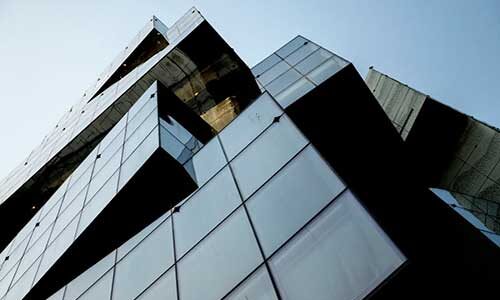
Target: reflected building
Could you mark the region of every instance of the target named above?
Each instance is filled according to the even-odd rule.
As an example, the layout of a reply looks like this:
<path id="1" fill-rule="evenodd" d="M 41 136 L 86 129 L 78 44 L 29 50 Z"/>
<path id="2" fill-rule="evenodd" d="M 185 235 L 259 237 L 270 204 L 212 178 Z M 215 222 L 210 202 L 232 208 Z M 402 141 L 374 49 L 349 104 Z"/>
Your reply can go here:
<path id="1" fill-rule="evenodd" d="M 423 183 L 405 145 L 368 87 L 350 62 L 299 35 L 250 69 L 194 7 L 169 28 L 154 17 L 64 116 L 42 142 L 0 185 L 0 249 L 0 300 L 45 299 L 57 300 L 102 299 L 373 299 L 424 297 L 431 290 L 433 296 L 481 295 L 492 292 L 498 282 L 499 259 L 496 245 L 445 203 Z"/>

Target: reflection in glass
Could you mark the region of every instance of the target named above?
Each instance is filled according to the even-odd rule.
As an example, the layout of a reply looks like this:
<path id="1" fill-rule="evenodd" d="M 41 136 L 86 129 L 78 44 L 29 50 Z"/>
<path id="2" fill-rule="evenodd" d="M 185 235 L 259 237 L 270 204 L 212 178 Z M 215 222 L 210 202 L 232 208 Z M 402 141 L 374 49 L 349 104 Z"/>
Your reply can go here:
<path id="1" fill-rule="evenodd" d="M 284 61 L 281 61 L 275 65 L 270 69 L 265 72 L 258 77 L 257 79 L 264 87 L 276 78 L 285 72 L 290 69 L 290 65 L 288 64 Z"/>
<path id="2" fill-rule="evenodd" d="M 245 199 L 256 190 L 307 144 L 307 140 L 303 136 L 296 128 L 286 115 L 283 115 L 278 122 L 274 124 L 270 127 L 241 153 L 235 158 L 231 164 L 237 181 L 244 199 Z"/>
<path id="3" fill-rule="evenodd" d="M 297 81 L 287 88 L 281 92 L 275 97 L 279 104 L 284 108 L 286 108 L 297 100 L 299 99 L 314 88 L 314 84 L 310 82 L 307 78 L 303 77 Z"/>
<path id="4" fill-rule="evenodd" d="M 263 247 L 264 253 L 268 256 L 274 251 L 285 241 L 296 232 L 309 220 L 344 189 L 344 185 L 317 153 L 312 146 L 308 146 L 293 160 L 253 196 L 248 200 L 247 205 L 250 215 L 255 224 L 255 229 Z"/>
<path id="5" fill-rule="evenodd" d="M 161 226 L 156 229 L 144 240 L 121 260 L 116 266 L 116 271 L 114 284 L 113 299 L 122 300 L 134 299 L 148 286 L 174 263 L 171 222 L 164 222 Z"/>
<path id="6" fill-rule="evenodd" d="M 223 299 L 226 300 L 243 300 L 241 299 L 250 300 L 278 300 L 269 275 L 265 267 L 260 267 L 259 269 L 236 288 L 232 293 Z"/>
<path id="7" fill-rule="evenodd" d="M 163 275 L 155 282 L 142 294 L 136 299 L 140 300 L 177 300 L 176 281 L 175 272 L 175 268 L 172 268 Z"/>
<path id="8" fill-rule="evenodd" d="M 319 47 L 311 42 L 308 42 L 305 44 L 300 48 L 291 54 L 287 57 L 285 59 L 289 64 L 294 65 L 299 62 L 312 53 L 318 49 Z"/>
<path id="9" fill-rule="evenodd" d="M 291 69 L 286 72 L 277 78 L 266 86 L 266 90 L 272 95 L 276 95 L 290 85 L 301 77 L 301 76 L 295 69 Z"/>
<path id="10" fill-rule="evenodd" d="M 282 295 L 287 299 L 362 299 L 402 264 L 405 259 L 384 233 L 355 199 L 350 192 L 346 192 L 336 200 L 310 224 L 271 258 L 270 265 Z"/>
<path id="11" fill-rule="evenodd" d="M 200 299 L 213 300 L 219 299 L 223 296 L 262 262 L 262 258 L 244 210 L 240 208 L 198 245 L 185 256 L 178 264 L 178 277 L 180 298 L 184 300 L 196 300 Z M 217 280 L 207 280 L 216 276 Z"/>
<path id="12" fill-rule="evenodd" d="M 180 207 L 180 211 L 174 214 L 177 257 L 180 257 L 213 228 L 226 216 L 236 208 L 241 202 L 239 195 L 229 169 L 227 167 L 198 191 L 187 201 Z"/>
<path id="13" fill-rule="evenodd" d="M 309 73 L 307 76 L 310 79 L 316 84 L 318 85 L 338 72 L 343 66 L 340 66 L 332 57 L 321 65 Z"/>
<path id="14" fill-rule="evenodd" d="M 111 269 L 114 264 L 115 258 L 115 253 L 114 251 L 108 255 L 68 284 L 66 289 L 65 296 L 64 300 L 74 300 L 79 296 L 93 284 L 103 275 L 109 270 Z"/>
<path id="15" fill-rule="evenodd" d="M 110 299 L 111 295 L 112 282 L 113 278 L 113 272 L 109 271 L 106 275 L 102 277 L 99 281 L 83 294 L 78 300 L 105 300 Z"/>
<path id="16" fill-rule="evenodd" d="M 267 127 L 272 123 L 274 117 L 281 115 L 282 111 L 276 103 L 271 98 L 269 94 L 265 93 L 257 99 L 219 134 L 223 146 L 227 155 L 230 160 L 256 137 Z"/>
<path id="17" fill-rule="evenodd" d="M 319 65 L 328 59 L 333 56 L 329 51 L 322 49 L 318 49 L 317 51 L 312 54 L 296 65 L 295 64 L 295 69 L 296 69 L 305 76 L 307 74 Z"/>
<path id="18" fill-rule="evenodd" d="M 199 152 L 195 154 L 190 162 L 190 168 L 193 174 L 192 175 L 196 180 L 199 187 L 205 183 L 226 164 L 226 161 L 218 138 L 214 138 L 204 146 Z"/>

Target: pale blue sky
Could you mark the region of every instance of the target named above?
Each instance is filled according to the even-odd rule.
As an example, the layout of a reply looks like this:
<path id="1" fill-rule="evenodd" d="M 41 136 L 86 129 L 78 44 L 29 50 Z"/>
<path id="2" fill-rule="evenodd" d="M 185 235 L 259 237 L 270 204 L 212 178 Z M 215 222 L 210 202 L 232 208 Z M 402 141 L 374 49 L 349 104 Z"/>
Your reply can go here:
<path id="1" fill-rule="evenodd" d="M 0 0 L 0 140 L 0 177 L 4 176 L 27 156 L 70 106 L 77 101 L 84 91 L 154 13 L 168 26 L 192 6 L 196 6 L 246 63 L 252 66 L 297 34 L 301 34 L 353 62 L 364 78 L 370 65 L 447 104 L 500 128 L 500 79 L 497 73 L 500 69 L 500 1 L 422 0 L 377 1 L 295 0 L 284 1 L 270 0 L 239 1 L 221 0 L 191 1 L 153 0 Z"/>

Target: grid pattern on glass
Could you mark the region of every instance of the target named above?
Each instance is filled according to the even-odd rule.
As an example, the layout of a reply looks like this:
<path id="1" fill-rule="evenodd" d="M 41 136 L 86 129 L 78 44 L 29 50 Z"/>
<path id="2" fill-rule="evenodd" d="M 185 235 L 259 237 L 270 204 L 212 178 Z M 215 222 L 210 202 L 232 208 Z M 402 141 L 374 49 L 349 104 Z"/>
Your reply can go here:
<path id="1" fill-rule="evenodd" d="M 129 118 L 128 112 L 118 124 L 116 128 L 112 129 L 109 133 L 84 162 L 66 181 L 53 196 L 19 233 L 2 254 L 3 259 L 0 265 L 1 297 L 9 291 L 18 289 L 18 285 L 26 282 L 20 280 L 31 267 L 35 261 L 40 262 L 34 285 L 107 205 L 128 180 L 155 150 L 159 148 L 160 136 L 158 130 L 159 126 L 159 119 L 156 107 L 157 101 L 155 90 L 157 85 L 153 85 L 144 96 L 147 100 L 142 100 L 137 103 L 138 108 L 132 106 L 133 117 Z M 168 130 L 173 139 L 185 141 L 191 152 L 197 152 L 202 145 L 195 139 L 189 137 L 182 125 L 178 124 Z M 131 152 L 127 159 L 122 158 L 126 146 Z M 134 131 L 127 138 L 127 130 Z M 118 181 L 120 177 L 120 186 Z"/>
<path id="2" fill-rule="evenodd" d="M 304 299 L 298 286 L 289 286 L 303 268 L 312 274 L 304 288 L 309 290 L 314 289 L 318 299 L 330 299 L 339 295 L 347 295 L 347 299 L 358 299 L 352 292 L 369 293 L 405 261 L 402 255 L 316 151 L 290 123 L 284 113 L 278 123 L 270 123 L 255 136 L 219 171 L 213 171 L 207 182 L 175 208 L 117 250 L 122 252 L 115 264 L 115 276 L 119 277 L 120 270 L 116 267 L 137 249 L 149 247 L 141 246 L 149 239 L 153 245 L 164 239 L 169 239 L 173 245 L 174 265 L 164 264 L 161 271 L 155 272 L 156 280 L 148 279 L 149 285 L 144 284 L 132 294 L 140 299 L 158 299 L 159 295 L 166 293 L 172 297 L 178 294 L 179 299 L 237 299 L 241 297 L 262 297 L 256 299 Z M 242 196 L 242 185 L 235 179 L 239 176 L 232 166 L 238 160 L 251 159 L 252 147 L 260 150 L 263 156 L 267 150 L 261 143 L 268 142 L 271 148 L 279 143 L 273 135 L 280 126 L 292 136 L 297 134 L 299 150 L 274 154 L 277 164 L 257 185 L 246 202 Z M 339 259 L 332 259 L 331 245 L 342 248 L 341 256 L 350 251 L 360 258 L 340 267 Z M 337 268 L 336 280 L 353 280 L 347 276 L 354 273 L 360 276 L 353 286 L 339 286 L 323 273 Z M 164 224 L 171 224 L 172 230 L 162 236 L 152 234 Z M 297 259 L 292 250 L 302 253 L 305 246 L 311 249 L 304 261 Z M 267 209 L 276 219 L 271 229 L 264 213 Z M 129 267 L 133 269 L 147 263 L 143 255 Z M 220 201 L 214 195 L 221 192 L 230 194 L 229 201 Z M 332 261 L 327 271 L 318 267 L 317 262 Z M 223 142 L 222 150 L 225 156 L 227 151 Z M 189 225 L 193 226 L 188 232 L 184 231 Z M 114 283 L 110 289 L 120 288 Z M 308 201 L 302 201 L 307 193 Z M 205 280 L 216 276 L 217 280 Z M 335 218 L 329 216 L 336 211 Z M 363 261 L 361 267 L 356 261 Z"/>
<path id="3" fill-rule="evenodd" d="M 285 108 L 306 94 L 318 85 L 335 74 L 350 63 L 347 61 L 312 42 L 300 36 L 298 36 L 251 69 L 257 81 L 262 88 L 267 91 L 277 100 L 281 107 Z"/>
<path id="4" fill-rule="evenodd" d="M 115 124 L 125 114 L 127 110 L 139 97 L 146 90 L 137 84 L 145 75 L 150 73 L 155 67 L 165 59 L 169 60 L 168 55 L 175 50 L 179 42 L 205 20 L 195 8 L 192 8 L 171 27 L 167 29 L 160 21 L 153 16 L 151 24 L 146 26 L 147 30 L 142 30 L 138 36 L 142 36 L 151 30 L 151 25 L 160 30 L 166 35 L 169 45 L 164 49 L 156 54 L 147 61 L 133 70 L 126 76 L 89 101 L 93 95 L 92 91 L 96 91 L 100 84 L 105 82 L 104 77 L 99 79 L 96 85 L 88 90 L 80 100 L 68 110 L 50 133 L 44 138 L 39 146 L 33 150 L 23 163 L 18 166 L 0 181 L 0 204 L 4 201 L 24 184 L 56 155 L 65 147 L 71 143 L 77 144 L 81 142 L 74 137 L 103 133 L 110 127 L 103 129 L 97 119 L 106 117 L 106 121 L 100 120 L 103 124 Z M 182 79 L 178 77 L 172 78 L 172 85 Z M 133 47 L 125 50 L 124 55 L 128 56 Z M 186 68 L 185 73 L 189 74 L 192 70 Z M 179 65 L 182 69 L 187 66 Z M 111 75 L 106 70 L 105 74 Z M 136 38 L 138 42 L 142 38 Z M 107 111 L 107 115 L 102 114 Z"/>

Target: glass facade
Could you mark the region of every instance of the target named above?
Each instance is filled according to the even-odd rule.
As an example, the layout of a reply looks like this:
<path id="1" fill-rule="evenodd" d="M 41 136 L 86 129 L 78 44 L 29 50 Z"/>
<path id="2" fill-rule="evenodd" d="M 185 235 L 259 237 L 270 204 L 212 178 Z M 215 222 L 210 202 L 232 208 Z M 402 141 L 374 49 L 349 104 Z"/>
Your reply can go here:
<path id="1" fill-rule="evenodd" d="M 406 261 L 405 257 L 364 208 L 359 200 L 286 113 L 287 107 L 346 66 L 348 62 L 299 35 L 252 69 L 256 81 L 264 91 L 228 125 L 205 143 L 201 142 L 195 130 L 186 129 L 200 120 L 199 116 L 175 116 L 160 110 L 161 101 L 173 101 L 160 96 L 160 84 L 154 81 L 125 111 L 95 147 L 0 254 L 0 300 L 22 299 L 41 284 L 44 277 L 77 240 L 84 235 L 120 192 L 124 192 L 145 164 L 158 152 L 167 155 L 181 167 L 198 187 L 191 194 L 173 205 L 165 214 L 145 226 L 141 231 L 75 278 L 67 282 L 48 299 L 56 300 L 99 299 L 209 299 L 360 299 L 371 293 Z M 169 47 L 187 37 L 191 28 L 203 21 L 197 12 L 191 11 L 166 32 Z M 137 74 L 159 62 L 162 57 L 155 56 L 127 75 L 119 84 L 133 85 L 142 75 Z M 168 176 L 160 172 L 150 175 L 158 177 L 165 189 L 176 189 L 170 184 Z M 98 111 L 102 105 L 101 95 L 91 101 Z M 112 84 L 103 94 L 119 88 Z M 160 202 L 163 195 L 154 195 Z"/>

